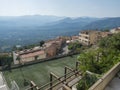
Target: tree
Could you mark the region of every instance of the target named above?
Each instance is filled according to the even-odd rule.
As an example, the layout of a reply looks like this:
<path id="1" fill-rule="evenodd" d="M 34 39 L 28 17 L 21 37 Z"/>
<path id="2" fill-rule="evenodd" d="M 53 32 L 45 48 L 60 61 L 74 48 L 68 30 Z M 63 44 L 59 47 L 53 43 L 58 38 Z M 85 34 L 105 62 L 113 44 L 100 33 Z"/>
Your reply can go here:
<path id="1" fill-rule="evenodd" d="M 99 47 L 101 48 L 105 48 L 114 49 L 118 51 L 120 51 L 120 33 L 116 34 L 115 34 L 111 37 L 107 37 L 102 39 L 99 43 Z"/>
<path id="2" fill-rule="evenodd" d="M 84 72 L 87 70 L 98 74 L 102 74 L 109 70 L 109 69 L 119 61 L 119 60 L 118 56 L 119 58 L 119 53 L 115 51 L 117 50 L 111 49 L 104 49 L 100 48 L 95 50 L 90 50 L 86 52 L 82 53 L 78 56 L 78 60 L 81 62 L 80 67 L 80 69 Z"/>
<path id="3" fill-rule="evenodd" d="M 40 47 L 42 47 L 45 42 L 46 41 L 41 40 L 43 41 L 40 41 Z"/>
<path id="4" fill-rule="evenodd" d="M 103 74 L 105 73 L 117 63 L 120 61 L 120 33 L 119 33 L 117 34 L 116 34 L 111 37 L 107 37 L 102 39 L 99 43 L 99 47 L 97 50 L 97 48 L 93 50 L 86 50 L 88 51 L 81 53 L 78 57 L 79 62 L 80 60 L 80 66 L 79 66 L 81 71 L 83 72 L 83 79 L 81 79 L 78 85 L 78 90 L 86 90 L 94 83 L 90 84 L 89 81 L 91 81 L 92 82 L 90 78 L 85 73 L 87 70 L 91 72 L 93 72 L 99 74 Z"/>
<path id="5" fill-rule="evenodd" d="M 80 69 L 84 72 L 88 71 L 86 70 L 96 73 L 102 73 L 102 70 L 101 72 L 99 64 L 100 58 L 99 53 L 100 55 L 100 50 L 91 50 L 86 52 L 81 53 L 78 57 L 78 60 L 82 63 L 80 65 Z"/>
<path id="6" fill-rule="evenodd" d="M 9 69 L 10 70 L 11 69 L 11 65 L 13 60 L 13 57 L 9 55 L 0 55 L 1 66 L 5 69 Z"/>

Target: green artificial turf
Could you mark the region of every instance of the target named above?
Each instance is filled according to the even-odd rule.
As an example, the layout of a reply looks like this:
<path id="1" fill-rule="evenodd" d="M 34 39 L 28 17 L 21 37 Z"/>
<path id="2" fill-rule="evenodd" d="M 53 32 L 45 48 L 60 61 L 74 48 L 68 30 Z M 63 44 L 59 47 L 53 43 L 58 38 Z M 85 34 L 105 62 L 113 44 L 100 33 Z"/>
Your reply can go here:
<path id="1" fill-rule="evenodd" d="M 76 59 L 77 55 L 75 55 L 71 57 L 70 56 L 54 60 L 45 62 L 32 65 L 24 67 L 22 67 L 22 71 L 21 72 L 20 68 L 16 69 L 13 69 L 12 72 L 6 71 L 3 72 L 7 82 L 10 88 L 10 84 L 11 80 L 15 80 L 18 85 L 20 88 L 20 90 L 24 90 L 26 88 L 23 83 L 24 79 L 24 77 L 27 81 L 31 80 L 33 81 L 40 86 L 44 84 L 49 82 L 49 73 L 52 72 L 59 76 L 62 76 L 64 72 L 64 68 L 66 65 L 71 67 L 74 68 L 75 66 Z M 23 71 L 23 75 L 22 73 Z"/>

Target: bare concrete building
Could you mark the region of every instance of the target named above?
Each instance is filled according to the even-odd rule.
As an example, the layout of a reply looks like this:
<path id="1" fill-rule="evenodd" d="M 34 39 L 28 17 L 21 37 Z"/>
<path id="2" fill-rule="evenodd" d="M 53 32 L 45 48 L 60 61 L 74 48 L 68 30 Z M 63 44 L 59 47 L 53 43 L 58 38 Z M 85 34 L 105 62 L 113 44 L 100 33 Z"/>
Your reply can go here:
<path id="1" fill-rule="evenodd" d="M 81 31 L 79 34 L 79 40 L 82 44 L 86 45 L 90 45 L 94 44 L 100 39 L 101 35 L 100 36 L 100 31 L 86 30 L 85 31 Z"/>

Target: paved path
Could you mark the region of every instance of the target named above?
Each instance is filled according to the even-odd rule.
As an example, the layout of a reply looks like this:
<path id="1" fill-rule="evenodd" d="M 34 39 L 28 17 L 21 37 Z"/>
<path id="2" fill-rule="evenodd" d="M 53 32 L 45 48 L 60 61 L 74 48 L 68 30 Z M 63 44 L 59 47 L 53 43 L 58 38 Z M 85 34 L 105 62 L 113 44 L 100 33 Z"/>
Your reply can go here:
<path id="1" fill-rule="evenodd" d="M 120 79 L 117 77 L 115 77 L 108 85 L 105 89 L 106 90 L 120 90 Z"/>

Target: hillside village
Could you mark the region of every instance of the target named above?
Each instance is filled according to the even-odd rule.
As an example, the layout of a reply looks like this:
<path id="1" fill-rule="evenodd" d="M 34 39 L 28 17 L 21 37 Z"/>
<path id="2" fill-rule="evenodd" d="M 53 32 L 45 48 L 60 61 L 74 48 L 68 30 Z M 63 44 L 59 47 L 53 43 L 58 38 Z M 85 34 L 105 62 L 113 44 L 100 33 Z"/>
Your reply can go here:
<path id="1" fill-rule="evenodd" d="M 19 50 L 13 51 L 13 58 L 14 64 L 19 64 L 19 61 L 24 64 L 24 63 L 32 61 L 37 60 L 54 57 L 60 55 L 68 54 L 72 51 L 68 49 L 69 44 L 72 43 L 78 42 L 78 43 L 83 45 L 84 46 L 91 46 L 97 44 L 98 41 L 102 38 L 109 36 L 113 35 L 112 34 L 120 32 L 120 27 L 117 28 L 111 29 L 110 31 L 106 31 L 90 30 L 86 30 L 80 31 L 79 35 L 75 36 L 68 37 L 66 36 L 64 37 L 60 36 L 62 37 L 58 37 L 54 39 L 43 42 L 45 43 L 41 46 L 36 46 L 32 48 L 28 49 L 25 49 L 21 51 Z"/>

